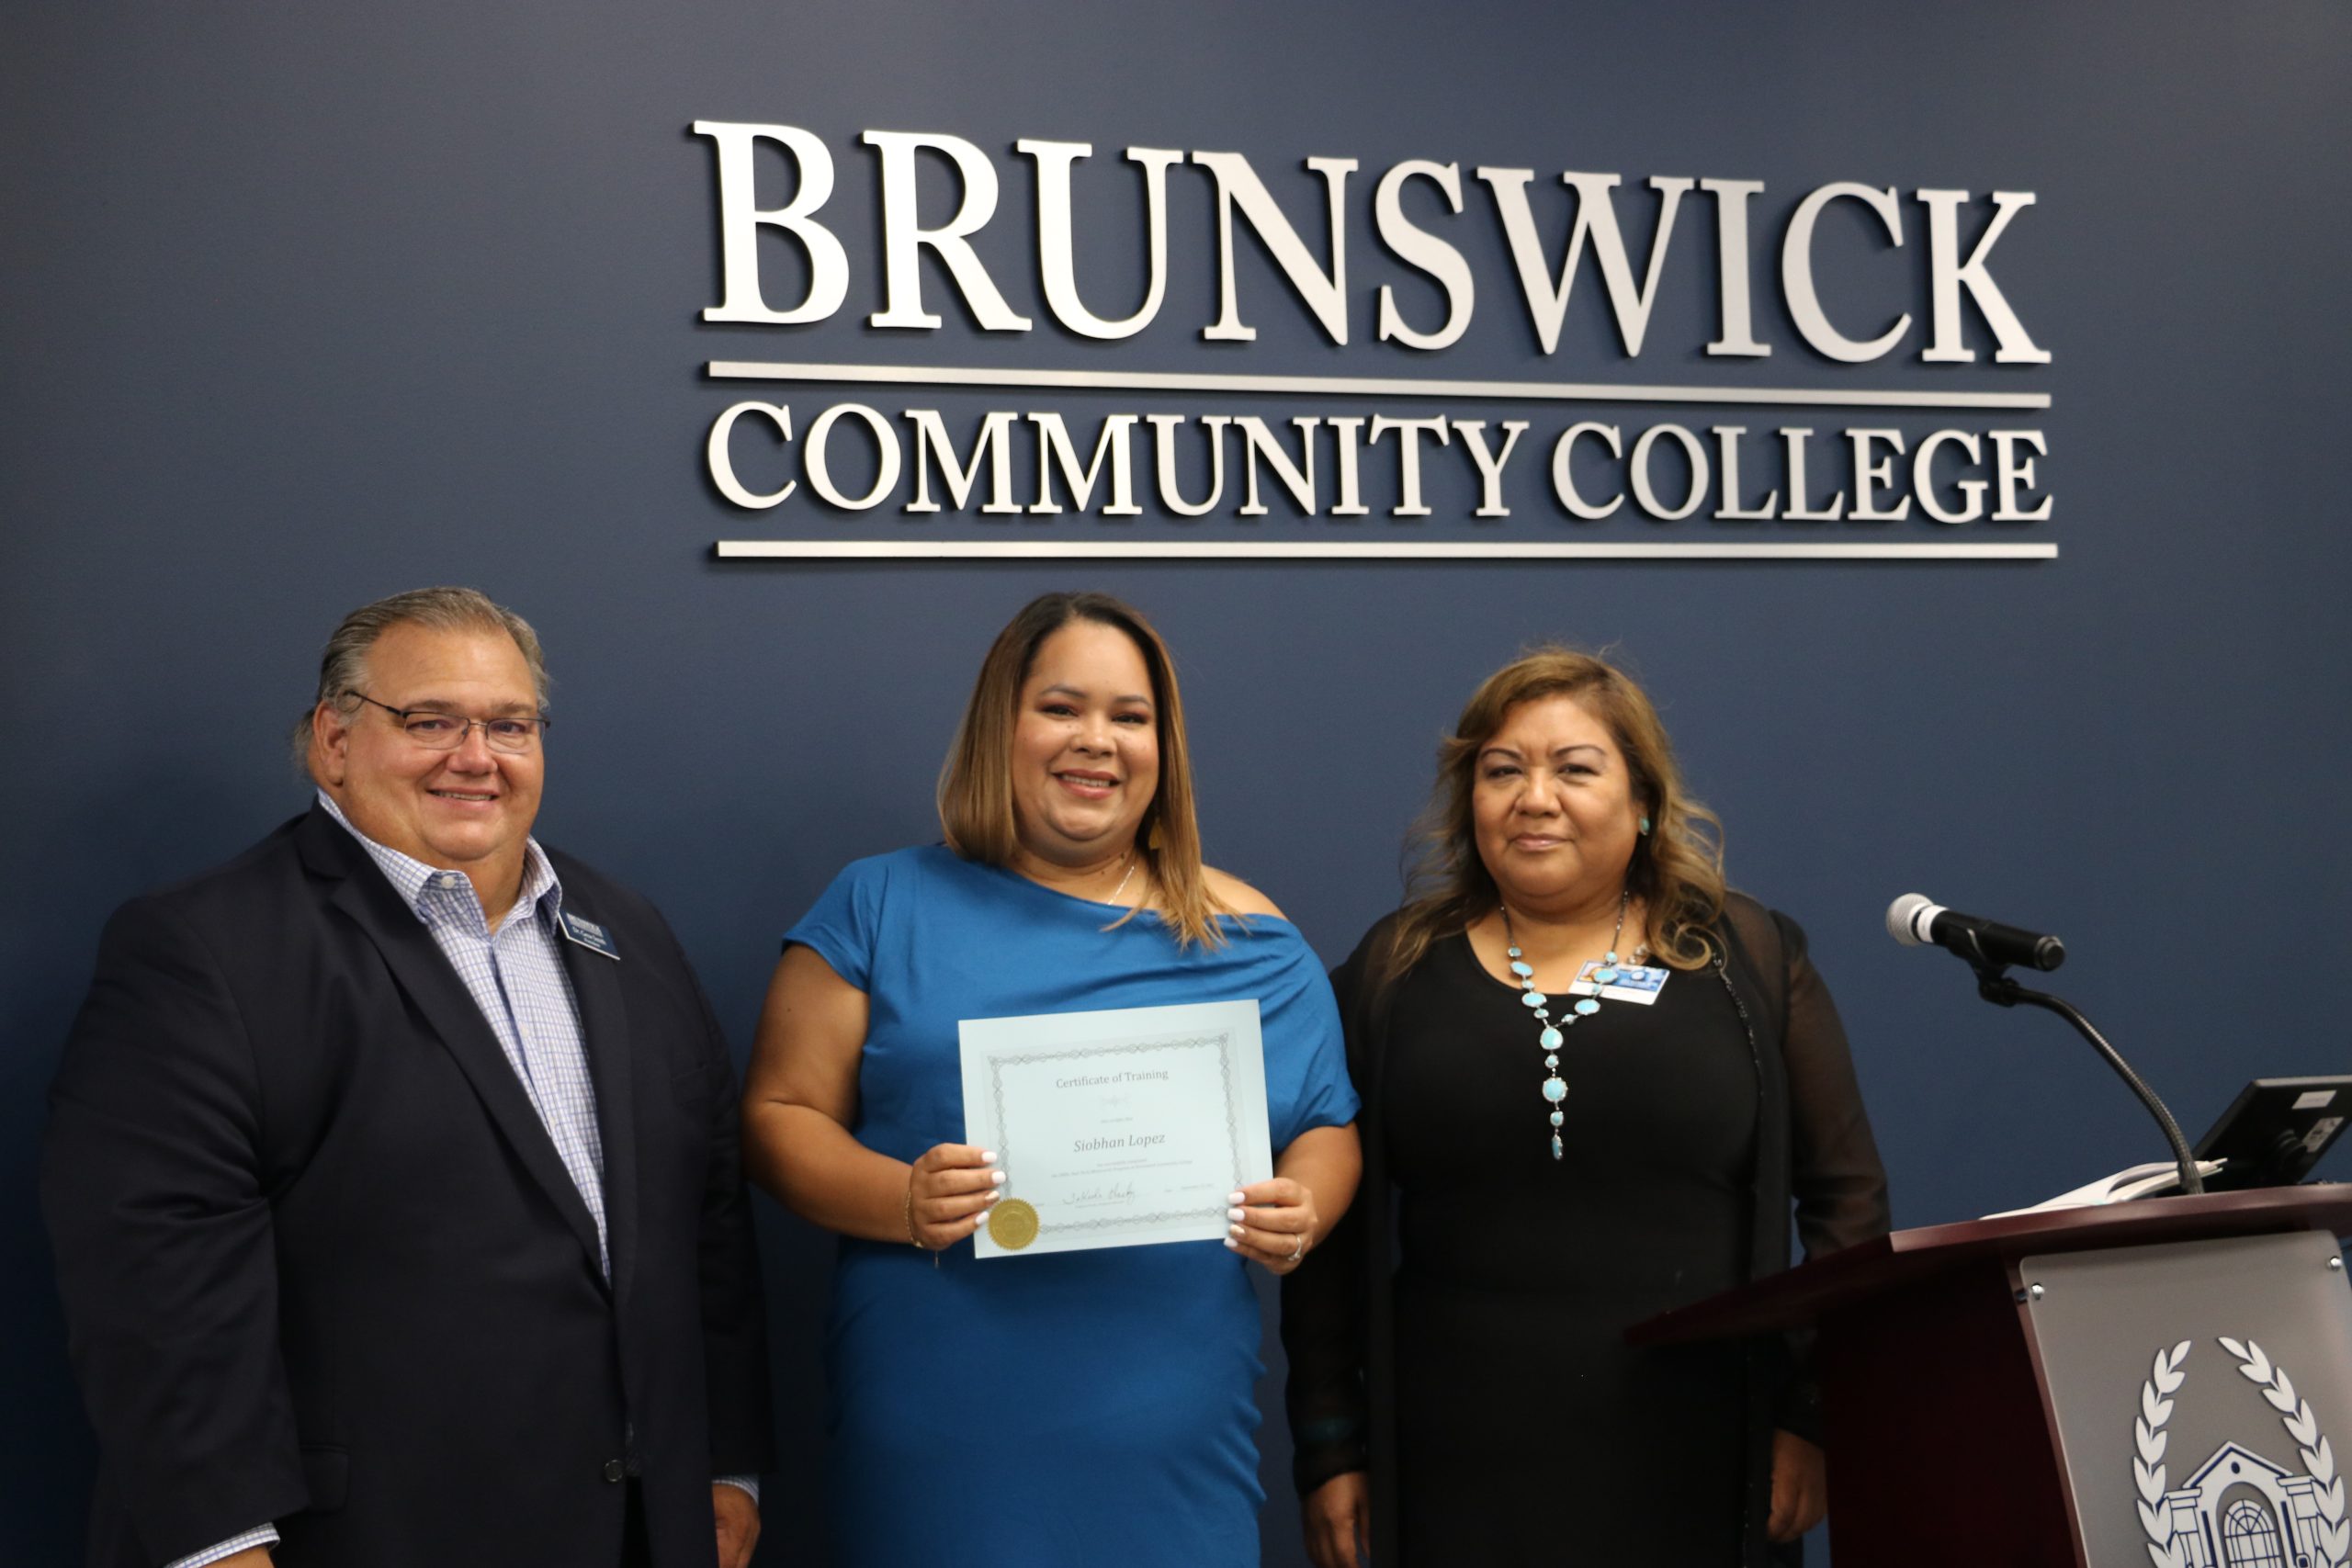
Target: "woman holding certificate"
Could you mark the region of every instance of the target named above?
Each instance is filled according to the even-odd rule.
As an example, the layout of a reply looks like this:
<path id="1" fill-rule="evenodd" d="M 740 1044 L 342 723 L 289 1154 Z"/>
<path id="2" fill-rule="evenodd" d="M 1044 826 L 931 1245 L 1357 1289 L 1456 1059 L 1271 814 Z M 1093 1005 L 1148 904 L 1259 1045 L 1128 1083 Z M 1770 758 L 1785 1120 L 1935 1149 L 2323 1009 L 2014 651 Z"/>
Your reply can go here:
<path id="1" fill-rule="evenodd" d="M 1621 1338 L 1628 1325 L 1787 1266 L 1791 1208 L 1808 1256 L 1884 1232 L 1885 1185 L 1836 1011 L 1793 923 L 1725 887 L 1712 814 L 1684 795 L 1664 728 L 1637 685 L 1600 660 L 1548 648 L 1509 665 L 1480 686 L 1442 746 L 1414 899 L 1375 925 L 1335 976 L 1363 1110 L 1364 1190 L 1330 1241 L 1283 1286 L 1291 1420 L 1310 1553 L 1319 1568 L 1352 1568 L 1366 1542 L 1377 1564 L 1761 1564 L 1823 1516 L 1826 1482 L 1797 1348 L 1782 1344 L 1634 1351 Z"/>
<path id="2" fill-rule="evenodd" d="M 939 786 L 945 842 L 852 863 L 789 933 L 770 988 L 745 1091 L 746 1152 L 753 1179 L 796 1212 L 842 1235 L 829 1345 L 834 1534 L 841 1564 L 1031 1568 L 1120 1563 L 1204 1568 L 1257 1563 L 1259 1309 L 1243 1265 L 1294 1270 L 1349 1203 L 1359 1170 L 1352 1094 L 1330 988 L 1306 943 L 1261 895 L 1201 863 L 1178 688 L 1164 644 L 1136 612 L 1102 594 L 1055 594 L 1033 602 L 1000 636 L 985 660 Z M 976 1066 L 975 1044 L 1026 1029 L 1039 1048 Z M 1023 1127 L 1003 1151 L 966 1141 L 967 1127 Z M 1204 1201 L 1182 1192 L 1204 1167 L 1217 1172 Z M 1143 1246 L 1170 1234 L 1216 1238 Z"/>

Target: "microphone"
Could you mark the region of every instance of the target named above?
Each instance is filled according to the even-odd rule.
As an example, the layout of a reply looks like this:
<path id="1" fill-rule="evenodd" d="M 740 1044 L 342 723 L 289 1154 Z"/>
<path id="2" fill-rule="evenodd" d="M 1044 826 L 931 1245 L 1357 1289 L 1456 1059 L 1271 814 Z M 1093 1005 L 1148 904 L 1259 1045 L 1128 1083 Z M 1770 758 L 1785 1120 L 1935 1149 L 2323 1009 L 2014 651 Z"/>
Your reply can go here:
<path id="1" fill-rule="evenodd" d="M 2061 940 L 1954 911 L 1936 904 L 1923 895 L 1913 893 L 1897 897 L 1888 908 L 1885 923 L 1889 933 L 1899 942 L 1909 947 L 1932 942 L 1974 963 L 1997 966 L 2018 964 L 2043 971 L 2056 970 L 2065 958 Z"/>
<path id="2" fill-rule="evenodd" d="M 2054 970 L 2064 962 L 2064 949 L 2058 939 L 1949 910 L 1917 893 L 1897 897 L 1887 909 L 1886 927 L 1898 942 L 1911 947 L 1932 942 L 1971 961 L 1981 998 L 2007 1009 L 2027 1004 L 2063 1016 L 2094 1046 L 2156 1120 L 2175 1158 L 2181 1193 L 2192 1195 L 2205 1191 L 2198 1164 L 2176 1121 L 2162 1100 L 2077 1008 L 2056 996 L 2028 989 L 2004 972 L 2007 964 L 2023 964 L 2040 970 Z"/>

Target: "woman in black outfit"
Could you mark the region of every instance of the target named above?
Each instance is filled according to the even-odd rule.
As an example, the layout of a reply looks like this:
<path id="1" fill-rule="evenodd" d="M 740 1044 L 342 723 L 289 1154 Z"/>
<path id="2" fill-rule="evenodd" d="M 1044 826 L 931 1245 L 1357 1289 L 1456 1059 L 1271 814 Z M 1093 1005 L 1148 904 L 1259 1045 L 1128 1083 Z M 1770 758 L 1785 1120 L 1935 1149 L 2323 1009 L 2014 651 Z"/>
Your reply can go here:
<path id="1" fill-rule="evenodd" d="M 1442 748 L 1414 899 L 1375 925 L 1334 976 L 1364 1112 L 1365 1180 L 1353 1212 L 1283 1289 L 1289 1409 L 1310 1553 L 1319 1568 L 1352 1568 L 1364 1549 L 1385 1565 L 1651 1564 L 1670 1568 L 1764 1564 L 1824 1516 L 1826 1488 L 1800 1347 L 1781 1342 L 1634 1351 L 1621 1337 L 1631 1324 L 1788 1266 L 1791 1205 L 1808 1258 L 1885 1231 L 1885 1184 L 1836 1011 L 1793 922 L 1724 887 L 1713 814 L 1683 795 L 1667 735 L 1640 688 L 1600 660 L 1545 648 L 1489 677 Z"/>

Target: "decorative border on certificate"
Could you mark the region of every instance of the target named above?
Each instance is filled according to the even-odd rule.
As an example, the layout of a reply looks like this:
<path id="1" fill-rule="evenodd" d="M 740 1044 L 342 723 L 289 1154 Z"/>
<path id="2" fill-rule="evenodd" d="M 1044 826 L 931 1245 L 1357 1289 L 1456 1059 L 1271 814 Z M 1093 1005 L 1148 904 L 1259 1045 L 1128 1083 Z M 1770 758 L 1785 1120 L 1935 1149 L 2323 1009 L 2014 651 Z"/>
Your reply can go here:
<path id="1" fill-rule="evenodd" d="M 1215 1047 L 1224 1092 L 1227 1157 L 1235 1169 L 1240 1169 L 1240 1136 L 1234 1111 L 1232 1055 L 1233 1034 L 1230 1029 L 1204 1033 L 1181 1034 L 1154 1039 L 1127 1038 L 1059 1050 L 990 1056 L 988 1061 L 996 1127 L 1002 1129 L 1008 1122 L 1003 1097 L 1003 1073 L 1008 1066 L 1186 1049 Z M 1053 1223 L 1038 1222 L 1040 1236 L 1080 1232 L 1133 1229 L 1178 1220 L 1214 1216 L 1221 1221 L 1227 1205 L 1219 1201 L 1199 1208 Z M 1013 1153 L 1010 1141 L 1000 1132 L 997 1153 L 1003 1164 L 1012 1165 Z"/>
<path id="2" fill-rule="evenodd" d="M 1272 1174 L 1261 1041 L 1255 998 L 958 1021 L 967 1141 L 994 1150 L 1007 1179 L 997 1211 L 1011 1216 L 1003 1235 L 992 1222 L 974 1236 L 979 1258 L 1221 1238 L 1230 1190 Z"/>

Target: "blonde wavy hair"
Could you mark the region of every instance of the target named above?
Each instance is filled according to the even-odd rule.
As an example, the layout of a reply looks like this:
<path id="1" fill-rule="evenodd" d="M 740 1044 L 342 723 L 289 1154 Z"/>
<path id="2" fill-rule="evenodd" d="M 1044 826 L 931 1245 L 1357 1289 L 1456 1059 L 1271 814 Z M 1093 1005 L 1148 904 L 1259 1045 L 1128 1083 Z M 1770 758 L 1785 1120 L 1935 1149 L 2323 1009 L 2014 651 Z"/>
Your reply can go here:
<path id="1" fill-rule="evenodd" d="M 1136 830 L 1136 846 L 1158 888 L 1160 910 L 1182 947 L 1225 943 L 1214 916 L 1233 911 L 1209 889 L 1204 868 L 1182 705 L 1172 657 L 1158 633 L 1138 611 L 1108 594 L 1056 592 L 1043 595 L 1028 604 L 1000 634 L 985 658 L 938 783 L 938 813 L 947 845 L 967 860 L 999 867 L 1009 866 L 1018 841 L 1010 760 L 1023 689 L 1044 641 L 1060 628 L 1081 620 L 1114 627 L 1127 637 L 1141 656 L 1150 678 L 1159 769 L 1158 789 Z"/>
<path id="2" fill-rule="evenodd" d="M 1379 970 L 1385 980 L 1399 977 L 1424 958 L 1432 942 L 1464 930 L 1500 905 L 1500 893 L 1477 850 L 1473 808 L 1477 756 L 1520 704 L 1557 696 L 1568 696 L 1604 725 L 1627 765 L 1633 796 L 1653 829 L 1638 840 L 1626 876 L 1628 888 L 1647 910 L 1654 960 L 1678 970 L 1691 970 L 1713 961 L 1716 943 L 1709 929 L 1722 915 L 1725 894 L 1720 822 L 1712 810 L 1685 794 L 1670 741 L 1652 703 L 1627 673 L 1596 656 L 1544 644 L 1488 676 L 1473 695 L 1438 752 L 1438 775 L 1430 799 L 1408 841 L 1412 858 L 1408 894 Z"/>

